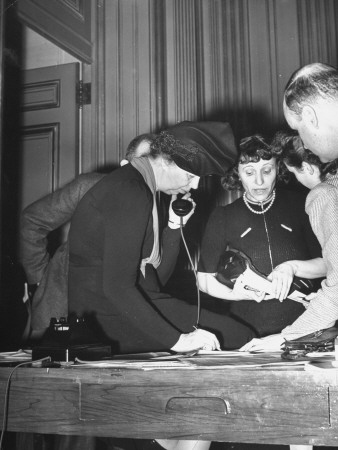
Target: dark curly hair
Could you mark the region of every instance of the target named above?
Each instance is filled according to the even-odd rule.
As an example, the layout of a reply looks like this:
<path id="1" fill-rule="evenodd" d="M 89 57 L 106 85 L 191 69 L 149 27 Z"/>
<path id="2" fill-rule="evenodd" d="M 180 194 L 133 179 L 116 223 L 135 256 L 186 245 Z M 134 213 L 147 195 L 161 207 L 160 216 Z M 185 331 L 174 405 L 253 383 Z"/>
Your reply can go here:
<path id="1" fill-rule="evenodd" d="M 284 175 L 284 179 L 287 183 L 292 176 L 287 169 L 286 164 L 301 171 L 303 162 L 319 167 L 320 171 L 320 178 L 322 182 L 328 174 L 334 174 L 337 172 L 338 164 L 338 159 L 328 163 L 322 163 L 317 155 L 316 155 L 309 150 L 305 148 L 301 139 L 297 132 L 291 131 L 288 132 L 280 131 L 275 134 L 271 144 L 275 152 L 280 154 L 280 158 L 282 162 L 281 171 Z"/>
<path id="2" fill-rule="evenodd" d="M 238 168 L 240 164 L 246 164 L 250 162 L 258 162 L 261 160 L 269 160 L 273 158 L 277 158 L 277 164 L 279 165 L 278 155 L 272 147 L 268 138 L 256 133 L 255 135 L 244 138 L 240 141 L 239 150 L 239 156 L 235 164 L 230 169 L 225 176 L 221 178 L 221 184 L 225 190 L 242 190 L 242 184 L 239 175 Z M 277 182 L 280 179 L 279 170 L 277 170 Z"/>

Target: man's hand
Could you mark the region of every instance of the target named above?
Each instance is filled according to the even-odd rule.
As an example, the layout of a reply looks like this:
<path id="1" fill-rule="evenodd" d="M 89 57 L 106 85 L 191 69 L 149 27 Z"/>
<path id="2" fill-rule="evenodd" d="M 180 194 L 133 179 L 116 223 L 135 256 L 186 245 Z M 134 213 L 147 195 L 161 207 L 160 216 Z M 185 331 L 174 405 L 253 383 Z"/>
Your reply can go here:
<path id="1" fill-rule="evenodd" d="M 281 334 L 275 334 L 259 339 L 255 338 L 240 348 L 239 351 L 259 352 L 263 352 L 280 351 L 281 347 L 284 342 L 284 339 Z"/>

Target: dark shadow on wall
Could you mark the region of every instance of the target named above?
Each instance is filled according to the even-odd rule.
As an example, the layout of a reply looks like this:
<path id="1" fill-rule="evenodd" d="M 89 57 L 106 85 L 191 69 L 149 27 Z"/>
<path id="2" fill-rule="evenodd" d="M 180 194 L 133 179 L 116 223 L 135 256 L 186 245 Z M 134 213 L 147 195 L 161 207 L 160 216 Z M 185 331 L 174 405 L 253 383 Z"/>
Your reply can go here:
<path id="1" fill-rule="evenodd" d="M 21 45 L 22 31 L 20 23 L 16 19 L 14 7 L 6 10 L 5 27 L 4 70 L 3 126 L 2 169 L 2 202 L 1 207 L 2 229 L 1 239 L 2 251 L 1 291 L 0 304 L 0 343 L 1 350 L 8 349 L 20 349 L 20 342 L 27 318 L 26 308 L 22 301 L 24 293 L 24 274 L 18 262 L 18 231 L 17 227 L 19 214 L 18 207 L 18 198 L 22 168 L 18 165 L 20 148 L 19 140 L 20 132 L 20 97 L 21 75 Z"/>
<path id="2" fill-rule="evenodd" d="M 283 119 L 282 105 L 281 106 L 280 118 L 274 119 L 265 109 L 258 107 L 251 109 L 245 109 L 241 108 L 228 110 L 215 110 L 210 113 L 203 120 L 225 121 L 231 124 L 236 141 L 237 143 L 242 138 L 258 133 L 263 135 L 272 136 L 276 131 L 287 127 L 286 121 Z"/>

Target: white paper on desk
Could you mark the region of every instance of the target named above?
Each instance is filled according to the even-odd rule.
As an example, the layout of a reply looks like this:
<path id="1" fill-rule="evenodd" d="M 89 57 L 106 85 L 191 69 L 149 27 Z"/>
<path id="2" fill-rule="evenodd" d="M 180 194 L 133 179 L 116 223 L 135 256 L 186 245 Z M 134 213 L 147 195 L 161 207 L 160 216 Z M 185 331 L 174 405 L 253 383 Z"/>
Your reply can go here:
<path id="1" fill-rule="evenodd" d="M 0 362 L 18 362 L 22 361 L 23 362 L 27 361 L 31 361 L 32 357 L 32 351 L 30 350 L 24 350 L 20 349 L 16 351 L 4 352 L 0 352 Z"/>
<path id="2" fill-rule="evenodd" d="M 281 358 L 280 357 L 281 353 L 283 352 L 282 350 L 276 351 L 271 352 L 270 350 L 269 352 L 263 351 L 254 351 L 256 352 L 242 351 L 236 350 L 230 351 L 224 350 L 226 351 L 220 351 L 216 350 L 212 351 L 204 350 L 199 350 L 197 354 L 200 355 L 204 355 L 212 357 L 225 357 L 223 358 L 232 357 L 242 357 L 246 356 L 249 357 L 253 357 L 257 354 L 266 353 L 271 357 Z"/>
<path id="3" fill-rule="evenodd" d="M 236 354 L 226 356 L 227 352 L 220 352 L 226 354 L 215 355 L 198 355 L 190 358 L 186 361 L 200 369 L 242 369 L 263 368 L 267 368 L 276 366 L 278 368 L 289 368 L 292 366 L 303 366 L 309 363 L 309 361 L 287 360 L 282 359 L 280 352 L 251 353 L 243 352 L 239 352 Z"/>
<path id="4" fill-rule="evenodd" d="M 162 369 L 168 370 L 183 369 L 249 369 L 261 367 L 270 368 L 276 367 L 283 370 L 295 366 L 303 366 L 310 361 L 290 361 L 281 359 L 281 352 L 269 352 L 259 353 L 232 351 L 215 351 L 211 352 L 201 351 L 193 356 L 181 355 L 172 355 L 173 359 L 149 359 L 147 354 L 143 355 L 148 359 L 141 360 L 141 359 L 115 359 L 100 361 L 85 361 L 76 359 L 76 364 L 71 368 L 101 368 L 116 369 L 141 370 L 146 371 Z"/>
<path id="5" fill-rule="evenodd" d="M 185 360 L 173 359 L 175 360 L 155 360 L 147 359 L 143 360 L 139 359 L 126 359 L 124 360 L 120 359 L 112 360 L 86 361 L 76 358 L 75 360 L 76 364 L 71 367 L 76 368 L 104 368 L 127 369 L 145 370 L 154 369 L 165 369 L 182 368 L 186 368 L 193 369 L 190 365 L 185 363 Z"/>

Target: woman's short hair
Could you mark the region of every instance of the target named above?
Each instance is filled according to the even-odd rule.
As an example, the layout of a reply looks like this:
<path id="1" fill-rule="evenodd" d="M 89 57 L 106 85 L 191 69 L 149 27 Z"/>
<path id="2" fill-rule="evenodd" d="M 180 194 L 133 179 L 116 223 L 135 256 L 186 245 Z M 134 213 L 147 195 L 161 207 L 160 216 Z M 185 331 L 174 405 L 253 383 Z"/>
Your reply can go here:
<path id="1" fill-rule="evenodd" d="M 317 166 L 320 170 L 320 177 L 323 181 L 328 173 L 334 174 L 337 170 L 337 160 L 327 163 L 322 163 L 317 155 L 316 155 L 309 150 L 305 148 L 301 139 L 297 132 L 293 131 L 286 132 L 284 131 L 280 131 L 275 134 L 271 144 L 276 153 L 280 153 L 280 158 L 284 166 L 285 164 L 298 170 L 301 170 L 303 162 Z M 291 178 L 284 171 L 283 166 L 281 170 L 285 176 L 284 178 L 286 182 Z"/>
<path id="2" fill-rule="evenodd" d="M 256 134 L 242 139 L 239 145 L 239 155 L 235 164 L 230 169 L 225 176 L 221 178 L 221 183 L 224 189 L 229 190 L 241 190 L 243 186 L 240 179 L 238 169 L 240 164 L 248 164 L 250 161 L 255 163 L 261 160 L 269 160 L 273 158 L 278 158 L 278 155 L 272 147 L 268 138 L 260 134 Z M 277 180 L 280 177 L 277 171 Z"/>
<path id="3" fill-rule="evenodd" d="M 126 155 L 126 159 L 130 162 L 134 158 L 150 155 L 151 151 L 151 145 L 156 137 L 155 134 L 148 133 L 144 133 L 135 137 L 129 144 L 127 148 Z"/>

